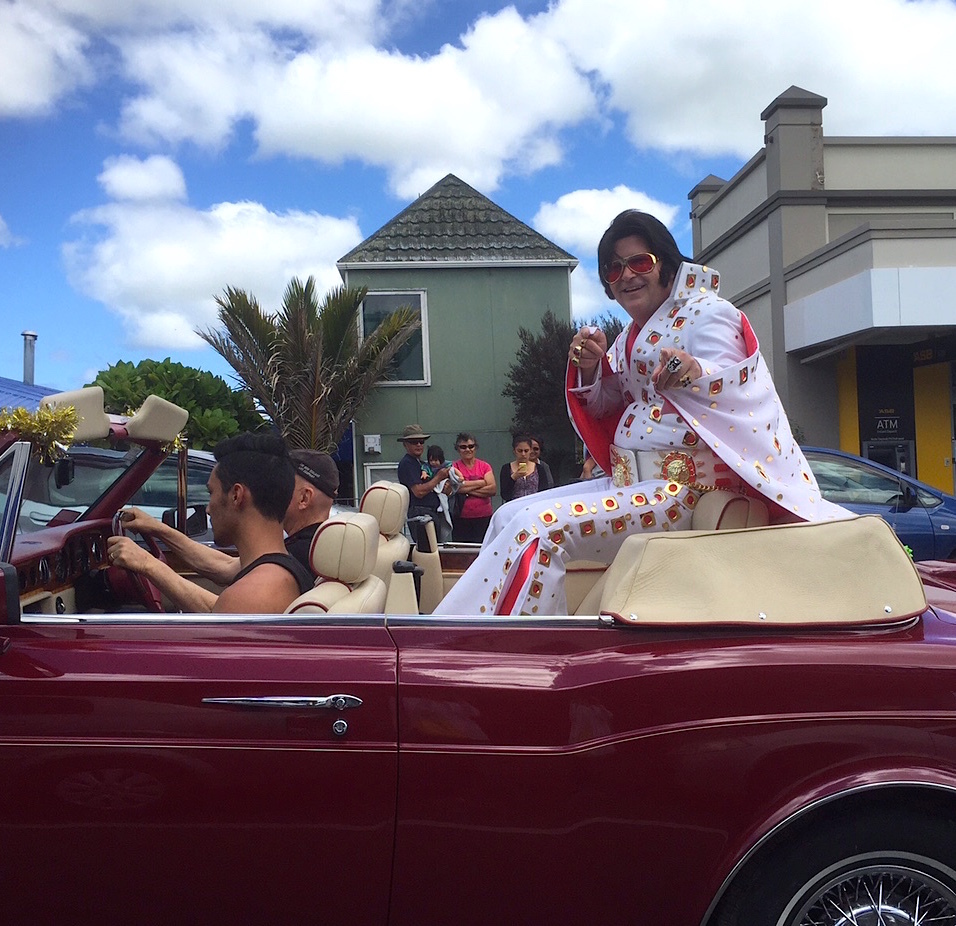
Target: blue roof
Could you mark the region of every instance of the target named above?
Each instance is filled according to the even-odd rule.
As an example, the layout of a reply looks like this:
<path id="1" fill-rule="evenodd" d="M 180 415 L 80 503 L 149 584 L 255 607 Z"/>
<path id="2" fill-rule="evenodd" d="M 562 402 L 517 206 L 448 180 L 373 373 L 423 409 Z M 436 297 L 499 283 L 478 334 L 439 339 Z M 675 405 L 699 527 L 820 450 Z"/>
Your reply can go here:
<path id="1" fill-rule="evenodd" d="M 51 388 L 27 384 L 21 381 L 0 377 L 0 408 L 11 408 L 23 407 L 30 411 L 36 411 L 42 397 L 61 391 Z"/>

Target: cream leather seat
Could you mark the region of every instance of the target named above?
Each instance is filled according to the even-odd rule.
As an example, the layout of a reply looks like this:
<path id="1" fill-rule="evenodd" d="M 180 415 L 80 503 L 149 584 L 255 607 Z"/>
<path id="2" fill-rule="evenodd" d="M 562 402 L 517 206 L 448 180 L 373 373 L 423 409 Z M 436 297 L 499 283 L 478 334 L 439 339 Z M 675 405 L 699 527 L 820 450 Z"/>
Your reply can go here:
<path id="1" fill-rule="evenodd" d="M 374 573 L 379 541 L 378 521 L 366 512 L 332 517 L 318 527 L 313 538 L 311 548 L 311 565 L 318 578 L 314 587 L 297 598 L 285 611 L 291 614 L 316 613 L 383 613 L 387 594 L 386 585 Z"/>
<path id="2" fill-rule="evenodd" d="M 769 509 L 763 500 L 722 490 L 702 494 L 692 515 L 691 530 L 696 532 L 762 527 L 769 525 Z M 576 614 L 598 614 L 605 587 L 614 585 L 630 567 L 630 562 L 638 547 L 650 537 L 658 536 L 658 533 L 640 533 L 627 539 L 613 562 L 597 580 L 574 610 Z M 674 536 L 688 532 L 674 532 Z"/>
<path id="3" fill-rule="evenodd" d="M 412 561 L 423 570 L 420 583 L 419 612 L 423 614 L 431 614 L 444 595 L 444 582 L 435 526 L 433 521 L 429 520 L 420 526 L 418 533 L 418 541 L 412 553 Z"/>
<path id="4" fill-rule="evenodd" d="M 717 490 L 701 495 L 693 512 L 691 522 L 691 530 L 717 530 L 736 529 L 767 526 L 769 522 L 769 510 L 767 505 L 762 499 L 741 495 L 724 490 Z"/>
<path id="5" fill-rule="evenodd" d="M 398 561 L 406 562 L 411 559 L 411 543 L 403 532 L 407 517 L 409 502 L 409 491 L 405 485 L 382 480 L 375 483 L 368 488 L 360 500 L 359 507 L 361 512 L 372 515 L 378 523 L 379 536 L 374 574 L 385 583 L 388 591 L 385 609 L 386 614 L 417 614 L 419 609 L 413 574 L 406 572 L 396 574 L 392 565 Z"/>

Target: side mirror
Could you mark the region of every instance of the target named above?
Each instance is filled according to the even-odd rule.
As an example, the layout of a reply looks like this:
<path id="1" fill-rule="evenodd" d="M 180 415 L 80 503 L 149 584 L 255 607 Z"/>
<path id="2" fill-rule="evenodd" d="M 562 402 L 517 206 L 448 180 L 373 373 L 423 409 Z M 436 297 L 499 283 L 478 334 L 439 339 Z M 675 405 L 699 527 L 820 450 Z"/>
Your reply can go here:
<path id="1" fill-rule="evenodd" d="M 60 489 L 71 484 L 75 477 L 75 462 L 73 458 L 69 457 L 63 457 L 56 460 L 53 465 L 54 473 L 54 480 L 56 488 Z"/>
<path id="2" fill-rule="evenodd" d="M 188 506 L 185 525 L 181 527 L 177 524 L 176 509 L 168 509 L 163 511 L 162 516 L 163 523 L 180 531 L 190 537 L 198 536 L 206 532 L 209 528 L 207 512 L 205 505 Z"/>
<path id="3" fill-rule="evenodd" d="M 918 496 L 914 487 L 905 483 L 902 488 L 902 501 L 900 507 L 905 510 L 915 507 L 919 504 Z"/>

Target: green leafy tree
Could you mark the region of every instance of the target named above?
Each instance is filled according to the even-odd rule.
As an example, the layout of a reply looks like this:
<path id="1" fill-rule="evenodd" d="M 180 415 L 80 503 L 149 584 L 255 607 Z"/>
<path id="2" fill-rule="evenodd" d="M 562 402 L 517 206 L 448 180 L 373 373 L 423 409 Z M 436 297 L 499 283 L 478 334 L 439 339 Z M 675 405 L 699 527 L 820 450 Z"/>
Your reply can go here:
<path id="1" fill-rule="evenodd" d="M 623 328 L 623 321 L 607 313 L 597 319 L 575 324 L 559 320 L 550 309 L 541 319 L 541 328 L 538 333 L 522 327 L 518 331 L 520 345 L 509 371 L 509 381 L 501 393 L 514 401 L 513 433 L 529 432 L 545 443 L 544 459 L 549 463 L 557 480 L 564 481 L 576 477 L 579 471 L 577 439 L 568 417 L 565 398 L 565 376 L 569 343 L 581 324 L 590 324 L 602 328 L 610 344 Z"/>
<path id="2" fill-rule="evenodd" d="M 230 365 L 291 446 L 333 451 L 374 387 L 389 377 L 394 357 L 421 326 L 419 311 L 404 307 L 388 315 L 374 331 L 360 338 L 360 312 L 367 288 L 334 288 L 319 304 L 313 277 L 303 283 L 294 277 L 287 287 L 281 308 L 274 314 L 265 312 L 254 297 L 242 290 L 229 288 L 218 298 L 220 330 L 197 331 Z"/>
<path id="3" fill-rule="evenodd" d="M 155 394 L 186 409 L 190 415 L 183 433 L 195 449 L 208 449 L 221 440 L 244 430 L 257 430 L 266 424 L 257 411 L 250 391 L 232 389 L 223 378 L 211 373 L 173 362 L 167 358 L 162 361 L 145 360 L 135 365 L 123 360 L 98 373 L 93 384 L 103 387 L 106 410 L 116 414 L 125 414 L 138 408 L 149 394 Z"/>

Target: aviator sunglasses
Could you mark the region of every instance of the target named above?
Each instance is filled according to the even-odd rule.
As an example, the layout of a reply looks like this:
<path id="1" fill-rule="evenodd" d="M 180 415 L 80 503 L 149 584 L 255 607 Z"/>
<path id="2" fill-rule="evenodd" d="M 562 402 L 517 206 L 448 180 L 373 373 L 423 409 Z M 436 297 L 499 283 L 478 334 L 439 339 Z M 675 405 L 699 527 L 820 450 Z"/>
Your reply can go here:
<path id="1" fill-rule="evenodd" d="M 622 277 L 625 267 L 635 274 L 645 274 L 652 271 L 658 260 L 655 255 L 648 253 L 641 253 L 621 259 L 616 259 L 607 263 L 604 268 L 605 281 L 609 284 L 614 284 Z"/>

